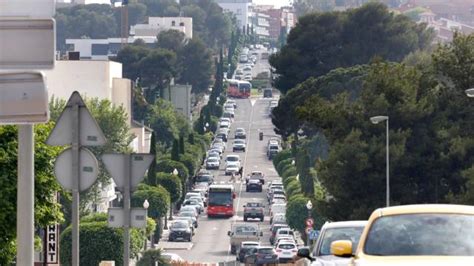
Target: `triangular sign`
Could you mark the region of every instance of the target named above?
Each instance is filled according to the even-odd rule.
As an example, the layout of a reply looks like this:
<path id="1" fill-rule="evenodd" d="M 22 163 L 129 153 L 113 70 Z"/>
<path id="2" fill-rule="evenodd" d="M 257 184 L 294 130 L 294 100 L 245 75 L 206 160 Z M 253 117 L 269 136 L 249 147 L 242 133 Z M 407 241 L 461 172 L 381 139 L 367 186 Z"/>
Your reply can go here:
<path id="1" fill-rule="evenodd" d="M 79 108 L 79 127 L 80 141 L 79 145 L 84 146 L 100 146 L 106 144 L 106 139 L 102 131 L 95 120 L 90 113 L 79 93 L 76 90 L 71 96 L 67 103 L 65 108 L 61 114 L 54 128 L 50 134 L 46 142 L 49 145 L 55 146 L 70 145 L 72 144 L 72 138 L 73 122 L 73 106 L 77 105 Z"/>
<path id="2" fill-rule="evenodd" d="M 130 182 L 131 190 L 134 190 L 139 183 L 143 180 L 145 174 L 151 163 L 154 158 L 153 154 L 105 154 L 102 156 L 102 160 L 107 170 L 112 177 L 117 187 L 121 190 L 125 187 L 125 182 Z M 124 169 L 125 161 L 131 158 L 131 167 L 130 176 L 126 174 L 127 169 Z"/>

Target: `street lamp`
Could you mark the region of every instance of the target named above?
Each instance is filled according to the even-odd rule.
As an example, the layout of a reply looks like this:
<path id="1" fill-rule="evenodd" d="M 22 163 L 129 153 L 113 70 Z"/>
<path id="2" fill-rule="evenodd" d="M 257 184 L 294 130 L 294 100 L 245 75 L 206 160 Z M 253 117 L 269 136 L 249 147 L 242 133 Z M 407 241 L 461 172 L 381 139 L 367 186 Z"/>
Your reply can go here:
<path id="1" fill-rule="evenodd" d="M 471 98 L 473 98 L 474 96 L 474 88 L 470 88 L 470 89 L 465 90 L 466 95 Z"/>
<path id="2" fill-rule="evenodd" d="M 149 203 L 147 199 L 145 199 L 145 201 L 143 203 L 143 208 L 145 209 L 146 213 L 145 217 L 149 216 L 148 215 L 147 213 L 147 209 L 148 209 L 150 204 Z M 151 246 L 153 249 L 154 245 L 153 240 L 152 238 L 152 235 L 150 235 Z M 145 239 L 145 250 L 147 250 L 147 239 Z"/>
<path id="3" fill-rule="evenodd" d="M 390 186 L 389 165 L 389 117 L 387 116 L 375 116 L 370 118 L 370 120 L 373 124 L 377 124 L 386 121 L 386 206 L 389 207 L 390 205 Z"/>
<path id="4" fill-rule="evenodd" d="M 295 160 L 292 160 L 291 163 L 291 165 L 295 165 Z"/>

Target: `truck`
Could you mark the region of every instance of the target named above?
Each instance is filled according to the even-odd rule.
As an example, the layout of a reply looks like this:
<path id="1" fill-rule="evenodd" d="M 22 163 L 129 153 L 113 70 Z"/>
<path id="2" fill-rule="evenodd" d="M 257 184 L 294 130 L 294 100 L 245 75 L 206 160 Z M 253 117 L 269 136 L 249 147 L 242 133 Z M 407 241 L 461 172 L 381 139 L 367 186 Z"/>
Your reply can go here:
<path id="1" fill-rule="evenodd" d="M 263 234 L 258 224 L 250 223 L 233 223 L 229 232 L 228 230 L 228 235 L 230 238 L 230 246 L 231 254 L 236 254 L 239 246 L 240 248 L 241 243 L 245 241 L 254 241 L 259 242 Z"/>

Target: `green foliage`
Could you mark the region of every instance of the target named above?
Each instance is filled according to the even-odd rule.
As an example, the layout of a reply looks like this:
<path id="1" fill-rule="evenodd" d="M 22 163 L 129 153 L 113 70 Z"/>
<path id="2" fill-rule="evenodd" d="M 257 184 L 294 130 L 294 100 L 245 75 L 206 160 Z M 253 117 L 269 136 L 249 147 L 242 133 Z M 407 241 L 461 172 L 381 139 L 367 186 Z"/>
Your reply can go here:
<path id="1" fill-rule="evenodd" d="M 166 173 L 162 172 L 157 174 L 157 179 L 159 184 L 165 188 L 169 193 L 171 201 L 171 203 L 174 203 L 178 201 L 182 196 L 182 184 L 180 178 L 170 173 Z"/>
<path id="2" fill-rule="evenodd" d="M 170 159 L 160 159 L 157 164 L 157 168 L 159 172 L 172 173 L 176 168 L 178 171 L 178 175 L 180 178 L 183 184 L 185 184 L 187 179 L 190 175 L 190 174 L 186 166 L 182 163 L 178 161 L 174 161 Z"/>
<path id="3" fill-rule="evenodd" d="M 179 152 L 180 154 L 184 154 L 185 150 L 185 146 L 184 137 L 185 136 L 181 135 L 179 137 Z"/>
<path id="4" fill-rule="evenodd" d="M 295 159 L 291 158 L 287 158 L 289 159 L 285 159 L 279 162 L 276 168 L 277 171 L 280 176 L 283 174 L 283 169 L 286 167 L 291 166 L 292 162 Z"/>
<path id="5" fill-rule="evenodd" d="M 164 216 L 167 212 L 170 205 L 170 194 L 165 188 L 160 185 L 154 186 L 149 186 L 142 183 L 138 188 L 138 190 L 134 192 L 132 196 L 131 203 L 132 207 L 138 207 L 142 208 L 144 200 L 148 200 L 149 204 L 148 212 L 148 216 L 156 220 Z"/>
<path id="6" fill-rule="evenodd" d="M 293 166 L 293 165 L 289 165 L 283 168 L 282 176 L 281 174 L 282 179 L 286 179 L 291 176 L 295 176 L 297 173 L 296 167 Z"/>
<path id="7" fill-rule="evenodd" d="M 17 131 L 17 127 L 13 126 L 0 126 L 0 170 L 0 213 L 0 265 L 8 265 L 12 260 L 16 251 L 14 246 L 16 235 L 16 218 L 17 186 L 17 156 L 18 152 Z M 55 123 L 49 123 L 42 125 L 35 125 L 35 225 L 39 227 L 45 227 L 50 224 L 63 221 L 63 215 L 60 210 L 60 205 L 55 202 L 55 193 L 61 191 L 61 189 L 54 176 L 54 168 L 51 163 L 60 152 L 60 148 L 56 147 L 52 147 L 45 144 L 47 138 Z"/>
<path id="8" fill-rule="evenodd" d="M 190 175 L 194 175 L 197 171 L 197 169 L 199 166 L 200 165 L 202 156 L 196 157 L 189 153 L 184 153 L 186 154 L 181 154 L 179 160 L 181 162 L 186 166 Z"/>
<path id="9" fill-rule="evenodd" d="M 142 256 L 138 262 L 137 261 L 137 266 L 146 266 L 155 265 L 156 262 L 159 265 L 166 265 L 164 266 L 170 265 L 168 261 L 167 261 L 161 256 L 162 252 L 161 249 L 150 249 L 143 252 Z"/>
<path id="10" fill-rule="evenodd" d="M 171 159 L 175 161 L 179 161 L 180 154 L 179 149 L 180 151 L 179 142 L 176 138 L 175 140 L 174 138 L 171 153 Z"/>
<path id="11" fill-rule="evenodd" d="M 343 12 L 321 13 L 313 13 L 299 18 L 297 26 L 290 32 L 286 45 L 277 54 L 270 56 L 270 62 L 279 76 L 276 80 L 275 85 L 281 92 L 285 93 L 310 77 L 319 77 L 338 67 L 349 67 L 355 65 L 368 63 L 376 56 L 391 61 L 400 61 L 410 52 L 430 46 L 433 34 L 423 24 L 419 25 L 402 15 L 395 15 L 389 11 L 387 7 L 379 3 L 369 3 L 360 8 L 352 9 Z"/>
<path id="12" fill-rule="evenodd" d="M 295 179 L 289 178 L 287 179 L 291 181 L 287 183 L 286 188 L 286 193 L 288 197 L 289 198 L 297 194 L 301 194 L 301 187 L 300 183 Z"/>
<path id="13" fill-rule="evenodd" d="M 309 199 L 300 194 L 297 194 L 289 199 L 286 210 L 286 218 L 289 226 L 294 229 L 302 233 L 304 232 L 305 224 L 305 220 L 308 216 L 308 211 L 306 207 L 307 201 Z"/>
<path id="14" fill-rule="evenodd" d="M 174 140 L 178 137 L 180 130 L 178 126 L 178 115 L 175 110 L 171 103 L 162 99 L 158 99 L 150 108 L 146 121 L 147 121 L 156 134 L 157 142 L 160 142 L 164 144 L 168 147 L 171 147 Z"/>
<path id="15" fill-rule="evenodd" d="M 272 161 L 275 168 L 277 168 L 278 164 L 282 161 L 291 158 L 292 154 L 291 155 L 291 150 L 290 150 L 287 149 L 280 152 L 275 156 L 274 156 Z"/>
<path id="16" fill-rule="evenodd" d="M 157 47 L 173 51 L 177 54 L 183 49 L 186 44 L 186 37 L 184 33 L 180 31 L 171 29 L 173 30 L 171 30 L 163 31 L 159 33 L 157 37 L 157 41 L 156 45 Z"/>
<path id="17" fill-rule="evenodd" d="M 156 137 L 155 132 L 152 132 L 150 142 L 150 155 L 151 153 L 155 157 L 151 163 L 147 173 L 146 184 L 151 185 L 151 186 L 156 185 L 157 181 L 156 183 L 157 164 L 156 162 L 157 160 L 156 155 L 157 157 L 156 144 Z"/>
<path id="18" fill-rule="evenodd" d="M 88 265 L 97 265 L 104 260 L 112 260 L 118 263 L 123 263 L 123 229 L 113 228 L 107 226 L 107 216 L 100 215 L 96 218 L 90 216 L 86 217 L 86 221 L 81 219 L 80 230 L 80 244 L 81 264 Z M 71 228 L 69 225 L 61 234 L 60 240 L 61 242 L 61 251 L 60 255 L 61 265 L 71 265 L 71 249 L 72 241 Z M 136 257 L 143 246 L 145 238 L 145 235 L 143 231 L 136 229 L 131 229 L 131 253 L 132 257 Z"/>
<path id="19" fill-rule="evenodd" d="M 212 56 L 210 50 L 205 46 L 204 42 L 197 38 L 192 38 L 181 51 L 183 52 L 179 55 L 181 60 L 181 64 L 183 68 L 179 79 L 178 80 L 179 83 L 192 85 L 192 92 L 197 94 L 206 92 L 211 84 L 211 80 L 210 79 L 212 74 L 213 68 Z"/>

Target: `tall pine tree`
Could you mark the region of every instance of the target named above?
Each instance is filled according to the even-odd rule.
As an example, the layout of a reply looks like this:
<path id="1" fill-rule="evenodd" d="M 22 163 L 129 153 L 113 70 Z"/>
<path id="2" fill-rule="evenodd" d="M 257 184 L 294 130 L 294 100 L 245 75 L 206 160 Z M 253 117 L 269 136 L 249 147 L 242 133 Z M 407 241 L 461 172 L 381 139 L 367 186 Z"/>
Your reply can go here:
<path id="1" fill-rule="evenodd" d="M 150 155 L 151 153 L 155 157 L 152 162 L 150 166 L 147 174 L 147 178 L 146 183 L 153 186 L 157 184 L 156 179 L 156 139 L 155 132 L 152 132 L 150 143 Z"/>

